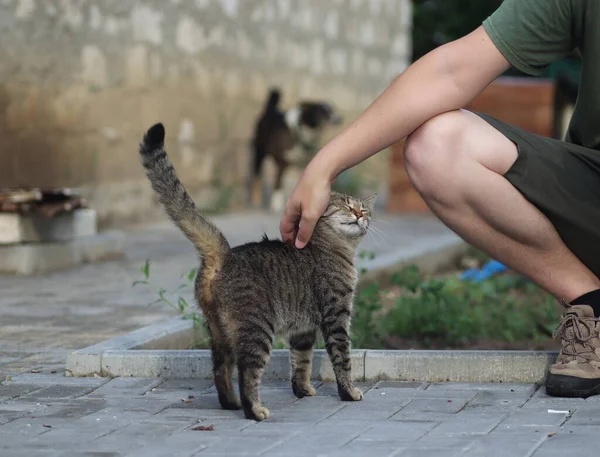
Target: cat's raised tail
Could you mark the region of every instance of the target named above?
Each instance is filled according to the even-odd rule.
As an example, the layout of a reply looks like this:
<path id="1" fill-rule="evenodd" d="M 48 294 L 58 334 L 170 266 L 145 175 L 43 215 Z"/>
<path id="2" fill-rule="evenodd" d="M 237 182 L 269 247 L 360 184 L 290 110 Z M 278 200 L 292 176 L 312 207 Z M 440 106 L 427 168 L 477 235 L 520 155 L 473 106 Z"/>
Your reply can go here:
<path id="1" fill-rule="evenodd" d="M 147 131 L 139 148 L 142 163 L 154 191 L 157 195 L 167 214 L 179 228 L 194 245 L 203 259 L 204 266 L 214 270 L 218 270 L 226 253 L 230 250 L 229 243 L 215 225 L 201 215 L 195 204 L 180 181 L 173 166 L 169 160 L 164 147 L 165 127 L 159 122 L 153 126 Z"/>

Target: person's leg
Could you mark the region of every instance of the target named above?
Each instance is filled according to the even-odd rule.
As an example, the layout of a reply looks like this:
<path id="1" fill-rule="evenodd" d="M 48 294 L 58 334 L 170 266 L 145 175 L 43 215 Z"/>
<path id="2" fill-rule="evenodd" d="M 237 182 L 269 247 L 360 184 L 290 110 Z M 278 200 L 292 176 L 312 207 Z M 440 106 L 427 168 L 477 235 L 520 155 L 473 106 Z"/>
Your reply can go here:
<path id="1" fill-rule="evenodd" d="M 600 280 L 568 249 L 547 217 L 534 206 L 503 176 L 511 167 L 517 158 L 517 148 L 515 144 L 477 115 L 466 111 L 452 111 L 438 116 L 427 122 L 407 138 L 405 149 L 406 168 L 412 182 L 437 217 L 465 240 L 520 273 L 528 277 L 557 298 L 570 301 L 600 287 Z"/>

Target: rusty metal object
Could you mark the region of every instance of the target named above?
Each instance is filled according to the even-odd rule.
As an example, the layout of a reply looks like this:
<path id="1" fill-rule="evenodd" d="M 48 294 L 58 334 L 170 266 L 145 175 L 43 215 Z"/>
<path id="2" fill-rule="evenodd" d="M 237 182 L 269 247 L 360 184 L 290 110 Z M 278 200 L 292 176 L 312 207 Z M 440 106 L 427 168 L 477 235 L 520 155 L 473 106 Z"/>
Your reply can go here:
<path id="1" fill-rule="evenodd" d="M 51 218 L 62 213 L 67 213 L 82 208 L 87 208 L 87 202 L 72 189 L 66 188 L 60 189 L 8 189 L 0 190 L 0 213 L 4 212 L 24 214 L 38 214 L 44 217 Z"/>

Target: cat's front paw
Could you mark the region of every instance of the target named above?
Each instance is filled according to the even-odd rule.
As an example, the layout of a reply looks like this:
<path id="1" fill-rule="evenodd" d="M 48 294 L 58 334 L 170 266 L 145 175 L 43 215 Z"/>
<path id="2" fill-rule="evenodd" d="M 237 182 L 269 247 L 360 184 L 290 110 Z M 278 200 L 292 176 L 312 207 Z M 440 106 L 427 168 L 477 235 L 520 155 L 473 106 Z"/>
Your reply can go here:
<path id="1" fill-rule="evenodd" d="M 349 390 L 341 390 L 339 391 L 339 395 L 342 401 L 358 401 L 362 400 L 363 396 L 362 392 L 358 389 L 353 387 Z"/>
<path id="2" fill-rule="evenodd" d="M 316 396 L 317 394 L 316 390 L 311 385 L 303 386 L 302 387 L 293 385 L 293 391 L 296 397 L 299 398 L 303 398 L 307 396 Z"/>
<path id="3" fill-rule="evenodd" d="M 269 418 L 270 414 L 269 410 L 261 405 L 257 405 L 252 407 L 251 409 L 245 411 L 246 418 L 252 420 L 258 421 L 262 421 Z"/>

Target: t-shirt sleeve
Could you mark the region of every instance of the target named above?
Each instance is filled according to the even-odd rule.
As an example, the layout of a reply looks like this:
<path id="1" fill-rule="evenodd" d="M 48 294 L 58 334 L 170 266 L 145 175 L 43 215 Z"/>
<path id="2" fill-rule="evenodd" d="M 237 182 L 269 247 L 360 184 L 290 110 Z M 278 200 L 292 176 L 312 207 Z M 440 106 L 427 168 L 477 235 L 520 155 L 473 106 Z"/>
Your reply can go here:
<path id="1" fill-rule="evenodd" d="M 532 75 L 541 75 L 548 65 L 567 56 L 575 47 L 572 29 L 572 0 L 505 0 L 498 9 L 483 22 L 483 26 L 497 48 L 512 65 L 523 72 Z"/>

